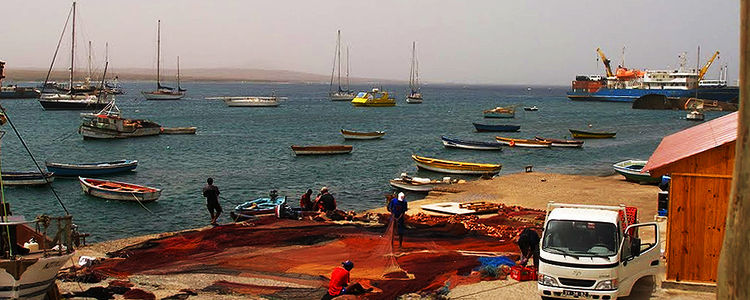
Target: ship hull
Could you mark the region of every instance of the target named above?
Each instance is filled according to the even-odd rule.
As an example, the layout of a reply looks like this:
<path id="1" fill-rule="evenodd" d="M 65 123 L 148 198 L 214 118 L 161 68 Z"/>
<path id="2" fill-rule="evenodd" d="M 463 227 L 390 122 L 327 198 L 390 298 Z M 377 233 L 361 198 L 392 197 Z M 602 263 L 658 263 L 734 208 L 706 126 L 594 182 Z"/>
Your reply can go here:
<path id="1" fill-rule="evenodd" d="M 578 91 L 568 91 L 567 96 L 570 100 L 581 101 L 593 101 L 616 102 L 632 102 L 643 96 L 653 94 L 666 96 L 668 98 L 686 98 L 695 97 L 700 99 L 721 101 L 724 102 L 737 103 L 739 95 L 739 87 L 733 87 L 709 88 L 704 87 L 697 90 L 659 89 L 614 89 L 602 88 L 594 92 Z"/>

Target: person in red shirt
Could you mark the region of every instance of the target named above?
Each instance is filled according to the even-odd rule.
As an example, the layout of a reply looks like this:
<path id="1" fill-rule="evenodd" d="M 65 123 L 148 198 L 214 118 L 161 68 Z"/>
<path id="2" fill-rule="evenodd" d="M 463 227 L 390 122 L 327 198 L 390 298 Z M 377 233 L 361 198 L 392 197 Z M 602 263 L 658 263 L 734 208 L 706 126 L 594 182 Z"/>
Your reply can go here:
<path id="1" fill-rule="evenodd" d="M 350 281 L 350 271 L 354 266 L 353 262 L 348 260 L 343 262 L 341 267 L 337 267 L 332 271 L 328 291 L 320 300 L 329 300 L 342 295 L 359 295 L 371 292 L 374 288 L 369 288 L 365 289 L 361 284 L 357 283 L 349 285 Z"/>
<path id="2" fill-rule="evenodd" d="M 306 193 L 301 196 L 300 201 L 300 207 L 302 211 L 308 211 L 313 210 L 313 204 L 311 200 L 312 189 L 308 189 Z"/>

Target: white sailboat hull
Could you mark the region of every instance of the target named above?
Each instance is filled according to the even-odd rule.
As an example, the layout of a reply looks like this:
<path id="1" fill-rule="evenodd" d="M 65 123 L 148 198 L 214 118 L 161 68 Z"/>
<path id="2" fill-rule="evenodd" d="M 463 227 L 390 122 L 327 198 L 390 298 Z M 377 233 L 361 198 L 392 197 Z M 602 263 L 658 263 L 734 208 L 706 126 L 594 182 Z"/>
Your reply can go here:
<path id="1" fill-rule="evenodd" d="M 279 100 L 275 97 L 239 97 L 237 98 L 232 98 L 223 100 L 226 105 L 230 107 L 275 107 L 279 106 Z"/>
<path id="2" fill-rule="evenodd" d="M 142 93 L 147 100 L 178 100 L 184 97 L 185 93 L 170 93 L 148 92 L 142 92 Z"/>
<path id="3" fill-rule="evenodd" d="M 407 103 L 412 104 L 419 104 L 423 103 L 423 99 L 420 97 L 421 98 L 417 98 L 407 97 L 406 100 Z"/>

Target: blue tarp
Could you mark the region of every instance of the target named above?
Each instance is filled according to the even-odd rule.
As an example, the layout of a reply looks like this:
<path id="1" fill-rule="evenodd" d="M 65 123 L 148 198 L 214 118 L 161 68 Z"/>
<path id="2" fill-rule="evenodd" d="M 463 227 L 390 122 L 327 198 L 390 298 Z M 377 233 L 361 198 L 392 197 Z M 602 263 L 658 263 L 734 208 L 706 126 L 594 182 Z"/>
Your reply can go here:
<path id="1" fill-rule="evenodd" d="M 515 261 L 512 259 L 506 256 L 501 256 L 497 257 L 479 257 L 479 262 L 481 263 L 481 267 L 490 266 L 497 268 L 501 265 L 506 265 L 511 267 L 516 265 Z"/>

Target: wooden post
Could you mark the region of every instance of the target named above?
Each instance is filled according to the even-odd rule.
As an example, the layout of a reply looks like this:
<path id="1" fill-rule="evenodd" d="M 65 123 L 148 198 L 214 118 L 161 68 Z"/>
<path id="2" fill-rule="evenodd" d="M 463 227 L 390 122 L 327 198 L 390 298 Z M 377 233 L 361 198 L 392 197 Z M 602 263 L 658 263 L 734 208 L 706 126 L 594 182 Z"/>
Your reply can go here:
<path id="1" fill-rule="evenodd" d="M 717 286 L 718 290 L 717 299 L 750 299 L 750 256 L 747 251 L 750 247 L 750 81 L 750 0 L 740 0 L 740 70 L 739 74 L 740 82 L 740 92 L 738 118 L 738 128 L 732 186 L 728 209 L 724 239 L 719 265 Z"/>

